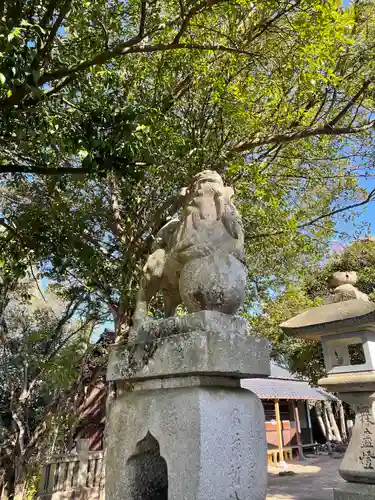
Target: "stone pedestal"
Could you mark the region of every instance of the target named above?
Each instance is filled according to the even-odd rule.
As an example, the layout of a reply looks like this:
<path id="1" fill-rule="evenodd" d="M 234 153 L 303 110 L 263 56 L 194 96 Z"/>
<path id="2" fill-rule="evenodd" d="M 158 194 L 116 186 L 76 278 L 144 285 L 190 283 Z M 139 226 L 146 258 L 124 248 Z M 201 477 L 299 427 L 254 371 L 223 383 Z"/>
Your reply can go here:
<path id="1" fill-rule="evenodd" d="M 363 372 L 361 373 L 356 373 L 336 375 L 331 375 L 319 381 L 320 385 L 331 391 L 338 392 L 339 398 L 350 404 L 356 413 L 354 426 L 352 430 L 352 436 L 349 444 L 339 469 L 340 475 L 347 481 L 353 483 L 363 483 L 372 484 L 373 491 L 375 492 L 375 374 L 372 372 Z"/>
<path id="2" fill-rule="evenodd" d="M 365 484 L 347 483 L 343 483 L 342 486 L 334 488 L 334 500 L 373 500 L 375 497 L 375 485 Z"/>
<path id="3" fill-rule="evenodd" d="M 147 343 L 139 343 L 129 347 L 113 346 L 109 356 L 108 379 L 117 382 L 117 396 L 110 409 L 106 466 L 106 500 L 265 500 L 267 486 L 267 465 L 266 442 L 263 407 L 256 395 L 240 387 L 240 377 L 267 376 L 269 372 L 268 346 L 266 341 L 247 336 L 244 322 L 237 319 L 237 331 L 228 324 L 234 320 L 224 314 L 203 311 L 184 317 L 185 333 L 157 339 Z M 217 324 L 214 332 L 198 327 L 208 323 Z"/>

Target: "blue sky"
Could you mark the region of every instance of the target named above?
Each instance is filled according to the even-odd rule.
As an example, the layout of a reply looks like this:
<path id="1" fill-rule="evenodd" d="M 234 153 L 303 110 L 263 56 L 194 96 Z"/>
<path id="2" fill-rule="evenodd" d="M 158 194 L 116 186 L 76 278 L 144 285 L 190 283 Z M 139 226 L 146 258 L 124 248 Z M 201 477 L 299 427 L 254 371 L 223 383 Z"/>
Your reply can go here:
<path id="1" fill-rule="evenodd" d="M 336 229 L 345 233 L 348 235 L 349 239 L 354 239 L 360 236 L 367 235 L 371 235 L 375 236 L 375 200 L 370 202 L 358 209 L 358 215 L 352 220 L 347 222 L 341 218 L 337 219 Z M 367 179 L 363 177 L 359 179 L 359 185 L 367 191 L 367 194 L 375 188 L 375 178 L 372 177 Z"/>
<path id="2" fill-rule="evenodd" d="M 371 231 L 375 231 L 375 214 L 374 210 L 375 208 L 374 201 L 367 203 L 363 213 L 357 218 L 361 221 L 367 221 L 370 225 L 370 234 L 374 233 Z M 360 185 L 366 189 L 368 193 L 375 188 L 375 178 L 369 178 L 371 179 L 360 180 Z"/>
<path id="3" fill-rule="evenodd" d="M 336 229 L 345 233 L 350 237 L 355 238 L 357 235 L 357 231 L 363 232 L 367 232 L 368 234 L 375 235 L 375 201 L 374 201 L 367 204 L 365 207 L 361 208 L 358 215 L 354 221 L 346 222 L 340 218 L 337 222 Z M 365 188 L 368 193 L 373 189 L 375 189 L 375 178 L 366 179 L 362 178 L 359 181 L 360 186 Z M 342 5 L 347 8 L 350 4 L 351 0 L 343 0 Z M 368 225 L 367 229 L 365 229 L 364 225 Z"/>

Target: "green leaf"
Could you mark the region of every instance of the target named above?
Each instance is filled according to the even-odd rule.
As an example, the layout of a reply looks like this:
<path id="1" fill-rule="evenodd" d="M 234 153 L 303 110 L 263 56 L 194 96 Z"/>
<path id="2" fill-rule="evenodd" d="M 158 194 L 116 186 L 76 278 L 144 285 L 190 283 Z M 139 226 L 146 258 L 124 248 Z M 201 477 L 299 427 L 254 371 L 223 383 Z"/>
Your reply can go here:
<path id="1" fill-rule="evenodd" d="M 19 37 L 21 34 L 22 28 L 20 27 L 16 27 L 9 33 L 7 38 L 9 43 L 10 41 L 14 40 L 12 39 Z"/>
<path id="2" fill-rule="evenodd" d="M 32 26 L 32 24 L 26 20 L 24 19 L 22 19 L 20 25 L 20 26 L 24 27 L 28 27 Z"/>

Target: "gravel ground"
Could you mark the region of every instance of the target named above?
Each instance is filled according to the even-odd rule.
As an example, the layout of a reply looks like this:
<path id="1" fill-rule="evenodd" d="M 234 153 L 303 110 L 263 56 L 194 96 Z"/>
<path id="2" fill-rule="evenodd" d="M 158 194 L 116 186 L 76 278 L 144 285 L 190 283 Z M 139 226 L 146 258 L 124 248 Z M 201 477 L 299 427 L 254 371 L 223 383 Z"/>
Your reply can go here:
<path id="1" fill-rule="evenodd" d="M 290 476 L 278 476 L 279 468 L 274 466 L 269 466 L 269 479 L 267 500 L 333 500 L 333 495 L 332 488 L 343 482 L 338 471 L 341 460 L 326 456 L 322 456 L 312 459 L 307 459 L 306 461 L 290 462 L 287 468 L 297 474 Z"/>

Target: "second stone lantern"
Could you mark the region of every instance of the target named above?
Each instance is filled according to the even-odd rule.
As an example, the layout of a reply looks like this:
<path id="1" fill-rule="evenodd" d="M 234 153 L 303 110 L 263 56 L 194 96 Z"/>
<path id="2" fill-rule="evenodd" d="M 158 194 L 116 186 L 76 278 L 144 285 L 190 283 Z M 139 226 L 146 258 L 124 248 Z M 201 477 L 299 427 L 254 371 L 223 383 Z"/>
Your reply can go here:
<path id="1" fill-rule="evenodd" d="M 351 440 L 340 467 L 340 474 L 347 482 L 334 489 L 334 500 L 369 500 L 375 498 L 375 303 L 370 302 L 367 296 L 361 292 L 354 286 L 356 282 L 356 272 L 334 273 L 330 285 L 334 290 L 324 305 L 310 309 L 283 323 L 281 327 L 286 333 L 293 334 L 306 339 L 320 340 L 322 344 L 326 374 L 318 383 L 327 390 L 338 393 L 339 398 L 350 404 L 356 412 L 356 417 Z"/>

